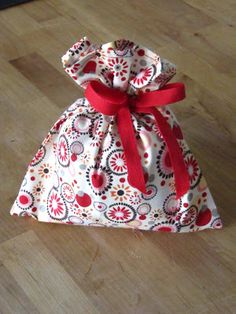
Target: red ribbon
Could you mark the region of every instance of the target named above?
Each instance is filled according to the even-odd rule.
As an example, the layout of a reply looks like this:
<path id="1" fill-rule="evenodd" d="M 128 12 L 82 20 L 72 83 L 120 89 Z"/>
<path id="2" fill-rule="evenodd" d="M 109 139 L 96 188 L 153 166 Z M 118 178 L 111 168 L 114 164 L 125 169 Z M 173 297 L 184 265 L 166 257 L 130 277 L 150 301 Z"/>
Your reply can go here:
<path id="1" fill-rule="evenodd" d="M 118 89 L 110 88 L 99 81 L 91 81 L 86 88 L 85 95 L 89 102 L 95 110 L 106 115 L 116 115 L 118 130 L 122 143 L 127 164 L 128 174 L 128 181 L 130 185 L 138 189 L 143 193 L 147 194 L 145 183 L 144 175 L 141 162 L 141 158 L 138 152 L 134 130 L 131 117 L 131 112 L 152 114 L 155 118 L 156 123 L 168 148 L 169 155 L 174 174 L 176 194 L 177 199 L 184 195 L 190 188 L 189 176 L 180 147 L 174 134 L 169 124 L 156 106 L 162 106 L 180 101 L 185 98 L 185 88 L 183 83 L 171 83 L 166 85 L 161 89 L 141 94 L 137 96 L 132 96 Z"/>

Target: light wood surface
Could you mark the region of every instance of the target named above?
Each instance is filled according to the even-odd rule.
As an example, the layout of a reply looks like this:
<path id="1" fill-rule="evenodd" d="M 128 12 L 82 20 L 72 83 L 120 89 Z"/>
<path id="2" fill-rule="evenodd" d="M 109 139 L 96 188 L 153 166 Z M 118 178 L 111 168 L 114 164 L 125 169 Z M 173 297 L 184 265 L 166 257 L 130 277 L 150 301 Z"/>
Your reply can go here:
<path id="1" fill-rule="evenodd" d="M 0 115 L 1 135 L 0 182 L 1 196 L 0 225 L 0 313 L 120 313 L 124 314 L 209 313 L 236 313 L 236 208 L 235 204 L 236 174 L 236 71 L 236 5 L 235 0 L 171 0 L 135 1 L 48 0 L 32 2 L 0 11 L 0 84 L 1 110 Z M 172 107 L 181 124 L 186 140 L 197 158 L 219 209 L 224 225 L 223 230 L 211 230 L 186 234 L 172 234 L 92 227 L 86 227 L 41 223 L 33 220 L 10 216 L 9 211 L 16 196 L 29 162 L 52 125 L 63 111 L 76 99 L 82 96 L 82 92 L 63 71 L 60 58 L 70 46 L 86 34 L 93 42 L 104 43 L 124 37 L 146 46 L 176 64 L 178 73 L 173 81 L 182 80 L 187 86 L 187 99 Z"/>

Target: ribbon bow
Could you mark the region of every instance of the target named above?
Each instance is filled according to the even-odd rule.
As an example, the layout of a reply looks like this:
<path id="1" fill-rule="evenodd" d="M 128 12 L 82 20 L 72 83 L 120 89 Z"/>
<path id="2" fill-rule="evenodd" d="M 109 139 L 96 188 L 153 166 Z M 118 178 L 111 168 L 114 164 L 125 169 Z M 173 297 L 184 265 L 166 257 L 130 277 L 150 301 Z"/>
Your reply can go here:
<path id="1" fill-rule="evenodd" d="M 152 114 L 155 118 L 156 123 L 168 148 L 169 155 L 174 174 L 176 194 L 177 199 L 184 195 L 190 188 L 189 176 L 180 147 L 174 134 L 169 124 L 156 106 L 162 106 L 179 101 L 185 98 L 185 89 L 183 83 L 173 83 L 167 84 L 161 89 L 141 94 L 137 96 L 132 96 L 118 89 L 110 88 L 98 81 L 91 81 L 88 85 L 85 91 L 85 96 L 94 109 L 106 115 L 116 115 L 116 120 L 119 133 L 123 147 L 127 165 L 128 175 L 128 180 L 129 184 L 146 194 L 145 180 L 140 157 L 138 152 L 134 130 L 131 117 L 131 112 Z"/>

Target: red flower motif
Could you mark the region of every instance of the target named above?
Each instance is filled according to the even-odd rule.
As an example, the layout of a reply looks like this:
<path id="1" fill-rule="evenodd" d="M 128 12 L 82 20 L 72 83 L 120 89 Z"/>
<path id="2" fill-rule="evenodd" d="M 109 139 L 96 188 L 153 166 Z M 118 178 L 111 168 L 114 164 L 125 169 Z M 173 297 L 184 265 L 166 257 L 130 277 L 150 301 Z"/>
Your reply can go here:
<path id="1" fill-rule="evenodd" d="M 63 138 L 59 143 L 58 151 L 58 155 L 61 161 L 63 162 L 67 161 L 68 157 L 67 145 L 65 141 L 64 140 Z"/>
<path id="2" fill-rule="evenodd" d="M 113 207 L 109 212 L 108 215 L 111 219 L 119 221 L 121 220 L 121 221 L 129 219 L 131 214 L 129 209 L 127 209 L 124 205 L 122 208 L 122 205 L 118 205 L 117 207 Z"/>
<path id="3" fill-rule="evenodd" d="M 59 196 L 58 196 L 53 192 L 51 195 L 50 199 L 49 200 L 49 208 L 51 212 L 53 215 L 58 216 L 62 214 L 64 210 L 63 208 L 63 204 L 64 205 Z"/>
<path id="4" fill-rule="evenodd" d="M 111 68 L 112 72 L 116 77 L 121 76 L 121 77 L 127 74 L 127 70 L 128 66 L 127 62 L 122 58 L 120 58 L 116 57 L 118 58 L 113 58 L 108 60 L 108 64 Z"/>
<path id="5" fill-rule="evenodd" d="M 188 156 L 186 160 L 186 164 L 190 178 L 191 183 L 192 183 L 196 180 L 198 176 L 199 170 L 198 164 L 194 157 L 191 155 L 189 156 Z"/>
<path id="6" fill-rule="evenodd" d="M 61 186 L 62 195 L 65 199 L 66 201 L 71 202 L 74 200 L 75 196 L 73 188 L 67 183 L 63 183 L 62 188 Z"/>
<path id="7" fill-rule="evenodd" d="M 147 84 L 148 82 L 151 78 L 153 74 L 153 68 L 151 67 L 148 68 L 142 71 L 135 77 L 131 80 L 132 84 L 136 87 L 141 87 Z"/>
<path id="8" fill-rule="evenodd" d="M 110 161 L 110 165 L 114 173 L 120 174 L 126 172 L 127 168 L 125 157 L 124 153 L 122 152 L 116 152 L 111 156 Z"/>

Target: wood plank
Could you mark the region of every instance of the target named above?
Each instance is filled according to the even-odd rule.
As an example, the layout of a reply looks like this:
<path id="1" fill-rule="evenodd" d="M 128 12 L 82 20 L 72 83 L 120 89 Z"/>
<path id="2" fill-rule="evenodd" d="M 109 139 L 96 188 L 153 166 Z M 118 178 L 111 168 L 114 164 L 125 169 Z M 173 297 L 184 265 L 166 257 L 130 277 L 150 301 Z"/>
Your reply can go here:
<path id="1" fill-rule="evenodd" d="M 33 304 L 28 296 L 27 296 L 11 274 L 3 264 L 1 264 L 0 267 L 0 308 L 0 312 L 3 313 L 20 313 L 18 314 L 32 313 L 36 314 L 41 313 L 37 309 Z"/>
<path id="2" fill-rule="evenodd" d="M 0 259 L 2 263 L 12 275 L 18 284 L 40 313 L 46 313 L 50 312 L 55 313 L 99 313 L 83 292 L 76 284 L 73 279 L 63 268 L 60 264 L 50 252 L 42 243 L 33 231 L 28 231 L 1 244 L 0 249 Z"/>
<path id="3" fill-rule="evenodd" d="M 182 32 L 181 33 L 178 39 L 178 41 L 182 46 L 190 51 L 197 52 L 197 54 L 201 59 L 205 61 L 217 70 L 220 74 L 222 73 L 229 77 L 235 78 L 236 75 L 234 70 L 236 62 L 236 40 L 231 40 L 236 34 L 235 29 L 226 25 L 218 24 L 214 24 L 201 29 L 196 32 L 192 32 L 187 30 Z"/>
<path id="4" fill-rule="evenodd" d="M 23 10 L 23 6 L 25 6 L 29 4 L 28 2 L 27 4 L 23 4 L 19 6 L 9 8 L 3 11 L 1 11 L 1 19 L 2 21 L 10 31 L 17 35 L 21 35 L 25 33 L 31 32 L 39 27 L 39 24 L 32 18 L 26 13 Z"/>
<path id="5" fill-rule="evenodd" d="M 189 4 L 190 5 L 194 8 L 196 8 L 209 15 L 210 16 L 214 17 L 216 19 L 220 22 L 229 26 L 229 27 L 233 27 L 235 26 L 236 14 L 235 1 L 233 0 L 227 0 L 227 2 L 222 1 L 206 0 L 200 0 L 196 1 L 192 0 L 184 0 L 184 2 Z"/>
<path id="6" fill-rule="evenodd" d="M 10 61 L 10 63 L 32 83 L 45 95 L 60 108 L 64 108 L 74 101 L 78 98 L 78 87 L 70 81 L 65 78 L 65 75 L 63 75 L 45 60 L 37 53 L 33 53 Z M 70 97 L 67 96 L 70 95 Z"/>

